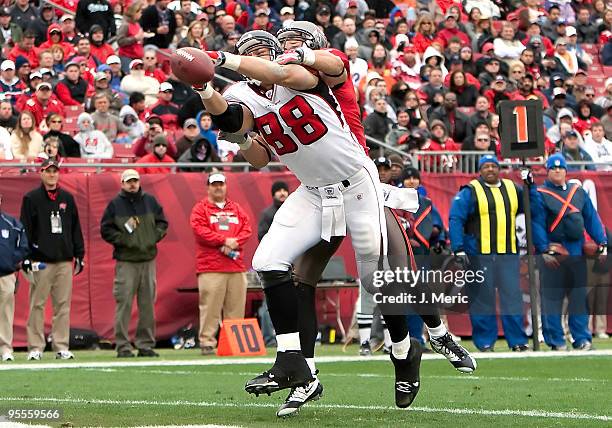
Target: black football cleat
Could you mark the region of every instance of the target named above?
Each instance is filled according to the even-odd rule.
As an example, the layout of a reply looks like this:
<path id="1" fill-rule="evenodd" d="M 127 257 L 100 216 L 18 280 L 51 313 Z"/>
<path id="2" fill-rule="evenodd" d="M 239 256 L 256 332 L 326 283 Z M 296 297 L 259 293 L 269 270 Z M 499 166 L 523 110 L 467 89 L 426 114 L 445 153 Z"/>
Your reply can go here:
<path id="1" fill-rule="evenodd" d="M 446 334 L 440 337 L 431 337 L 430 342 L 431 348 L 436 352 L 446 357 L 448 361 L 452 364 L 454 368 L 463 373 L 471 373 L 476 370 L 477 366 L 476 360 L 471 356 L 467 350 L 456 342 L 448 332 Z"/>
<path id="2" fill-rule="evenodd" d="M 300 351 L 289 351 L 285 352 L 277 352 L 276 360 L 271 369 L 248 381 L 245 385 L 245 390 L 249 393 L 257 395 L 262 394 L 270 394 L 284 389 L 305 386 L 313 380 L 312 374 L 307 364 L 305 359 Z"/>
<path id="3" fill-rule="evenodd" d="M 420 343 L 415 338 L 410 338 L 411 346 L 407 358 L 403 360 L 396 359 L 391 353 L 391 359 L 395 368 L 395 398 L 396 406 L 400 408 L 405 408 L 409 407 L 417 396 L 420 386 L 420 368 L 422 352 Z"/>
<path id="4" fill-rule="evenodd" d="M 296 387 L 292 389 L 285 401 L 279 408 L 277 412 L 277 417 L 287 417 L 296 414 L 302 406 L 311 401 L 316 401 L 322 397 L 324 388 L 316 376 L 308 385 L 301 387 Z"/>

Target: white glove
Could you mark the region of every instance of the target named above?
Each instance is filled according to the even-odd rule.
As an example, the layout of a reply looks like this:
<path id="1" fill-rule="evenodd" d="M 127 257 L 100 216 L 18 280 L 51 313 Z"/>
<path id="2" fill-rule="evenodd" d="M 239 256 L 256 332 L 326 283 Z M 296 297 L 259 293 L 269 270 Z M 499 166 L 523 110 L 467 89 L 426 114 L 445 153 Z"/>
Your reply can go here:
<path id="1" fill-rule="evenodd" d="M 224 140 L 233 143 L 237 144 L 240 148 L 240 150 L 245 151 L 249 149 L 253 143 L 253 139 L 247 134 L 235 133 L 231 133 L 223 131 L 219 131 L 218 139 Z"/>
<path id="2" fill-rule="evenodd" d="M 526 168 L 521 168 L 523 169 L 520 169 L 521 180 L 527 184 L 531 185 L 534 184 L 533 174 L 532 173 L 530 169 Z"/>
<path id="3" fill-rule="evenodd" d="M 312 66 L 315 62 L 315 52 L 306 46 L 303 46 L 283 54 L 276 58 L 275 62 L 281 65 L 292 64 L 303 64 L 308 66 Z"/>

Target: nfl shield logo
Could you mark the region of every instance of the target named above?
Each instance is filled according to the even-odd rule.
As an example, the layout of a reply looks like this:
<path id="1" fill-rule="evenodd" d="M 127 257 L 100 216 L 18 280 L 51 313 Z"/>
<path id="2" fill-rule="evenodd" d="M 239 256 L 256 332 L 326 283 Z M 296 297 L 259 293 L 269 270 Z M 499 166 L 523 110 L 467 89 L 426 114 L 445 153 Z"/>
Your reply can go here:
<path id="1" fill-rule="evenodd" d="M 329 187 L 325 189 L 326 193 L 331 196 L 332 195 L 334 194 L 334 189 L 331 187 Z"/>
<path id="2" fill-rule="evenodd" d="M 6 229 L 2 229 L 1 232 L 0 232 L 3 239 L 8 239 L 9 237 L 9 230 Z"/>

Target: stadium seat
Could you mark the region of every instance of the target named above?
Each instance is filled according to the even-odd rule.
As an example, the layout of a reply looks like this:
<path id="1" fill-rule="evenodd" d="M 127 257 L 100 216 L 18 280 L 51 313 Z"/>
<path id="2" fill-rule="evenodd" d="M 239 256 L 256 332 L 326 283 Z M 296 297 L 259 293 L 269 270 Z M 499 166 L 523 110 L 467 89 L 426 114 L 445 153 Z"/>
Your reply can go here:
<path id="1" fill-rule="evenodd" d="M 579 45 L 582 47 L 584 51 L 594 56 L 597 56 L 599 49 L 598 45 L 596 44 L 581 43 L 583 44 Z"/>
<path id="2" fill-rule="evenodd" d="M 114 152 L 114 157 L 118 159 L 122 159 L 122 161 L 126 159 L 129 161 L 135 159 L 136 155 L 133 153 L 131 144 L 116 144 L 112 144 Z"/>
<path id="3" fill-rule="evenodd" d="M 606 85 L 605 84 L 606 77 L 602 75 L 600 76 L 593 76 L 589 75 L 588 80 L 587 80 L 589 84 L 596 88 L 602 88 Z"/>
<path id="4" fill-rule="evenodd" d="M 66 118 L 77 117 L 82 113 L 84 112 L 84 107 L 83 105 L 80 105 L 76 106 L 65 106 L 64 109 L 65 116 Z"/>
<path id="5" fill-rule="evenodd" d="M 66 117 L 64 121 L 63 127 L 63 131 L 71 135 L 77 134 L 78 130 L 77 117 Z"/>
<path id="6" fill-rule="evenodd" d="M 466 115 L 470 116 L 471 115 L 475 112 L 475 108 L 473 107 L 457 107 L 458 110 Z"/>

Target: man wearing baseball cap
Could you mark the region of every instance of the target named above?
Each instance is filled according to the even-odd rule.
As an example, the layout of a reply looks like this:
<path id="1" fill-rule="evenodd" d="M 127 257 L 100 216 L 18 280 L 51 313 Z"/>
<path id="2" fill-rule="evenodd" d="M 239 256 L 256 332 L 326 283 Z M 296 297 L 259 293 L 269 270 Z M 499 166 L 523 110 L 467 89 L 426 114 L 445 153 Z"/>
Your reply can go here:
<path id="1" fill-rule="evenodd" d="M 138 323 L 134 343 L 138 351 L 138 357 L 155 357 L 159 356 L 153 349 L 156 343 L 154 306 L 156 291 L 156 267 L 157 245 L 167 234 L 168 224 L 162 208 L 155 197 L 142 191 L 139 173 L 133 169 L 126 169 L 121 175 L 121 190 L 117 196 L 109 202 L 102 216 L 100 227 L 101 238 L 113 246 L 113 257 L 116 261 L 113 295 L 116 301 L 115 316 L 115 343 L 118 358 L 126 358 L 135 357 L 128 332 L 131 316 L 133 299 L 137 297 L 138 313 Z"/>
<path id="2" fill-rule="evenodd" d="M 497 338 L 496 287 L 501 301 L 501 320 L 506 340 L 511 351 L 522 352 L 528 350 L 528 341 L 523 322 L 522 295 L 519 285 L 519 247 L 515 233 L 516 216 L 524 211 L 522 200 L 522 188 L 509 179 L 500 179 L 500 165 L 495 155 L 483 155 L 478 162 L 479 177 L 462 188 L 453 200 L 450 211 L 449 228 L 451 247 L 459 262 L 474 272 L 482 272 L 482 281 L 469 283 L 466 285 L 469 298 L 473 340 L 476 347 L 483 352 L 493 351 Z M 538 195 L 535 186 L 530 186 L 530 200 L 538 200 Z M 532 203 L 532 213 L 538 204 Z"/>
<path id="3" fill-rule="evenodd" d="M 150 108 L 151 113 L 160 117 L 163 123 L 164 129 L 168 131 L 173 132 L 179 129 L 178 120 L 179 106 L 172 102 L 172 98 L 174 93 L 174 87 L 168 82 L 163 82 L 160 86 L 158 97 L 158 101 L 152 106 Z"/>
<path id="4" fill-rule="evenodd" d="M 4 60 L 0 65 L 0 91 L 3 95 L 5 99 L 9 99 L 14 105 L 18 96 L 22 93 L 25 88 L 24 84 L 16 75 L 16 67 L 14 62 L 10 60 Z"/>
<path id="5" fill-rule="evenodd" d="M 608 244 L 604 226 L 592 203 L 590 198 L 580 184 L 566 182 L 568 166 L 565 157 L 558 153 L 549 157 L 546 163 L 547 180 L 537 189 L 542 198 L 539 207 L 540 215 L 534 216 L 532 220 L 535 247 L 537 251 L 542 254 L 540 269 L 542 323 L 544 339 L 547 345 L 553 350 L 568 350 L 561 322 L 561 315 L 564 296 L 568 297 L 569 325 L 574 349 L 587 350 L 592 348 L 592 337 L 588 327 L 589 313 L 587 307 L 587 276 L 586 259 L 582 257 L 585 231 L 598 246 L 599 257 L 602 262 L 606 260 Z M 561 264 L 550 249 L 551 243 L 558 243 L 566 249 L 569 255 Z"/>
<path id="6" fill-rule="evenodd" d="M 196 243 L 196 269 L 198 277 L 200 321 L 199 339 L 202 355 L 214 354 L 217 343 L 216 336 L 222 312 L 225 319 L 244 319 L 247 286 L 246 269 L 244 262 L 244 246 L 252 234 L 251 221 L 243 208 L 237 203 L 227 197 L 226 176 L 216 172 L 209 175 L 207 181 L 207 197 L 198 202 L 192 209 L 190 220 Z"/>
<path id="7" fill-rule="evenodd" d="M 59 186 L 60 174 L 60 164 L 54 160 L 45 160 L 40 168 L 41 185 L 29 192 L 23 197 L 20 218 L 27 234 L 30 245 L 30 254 L 28 262 L 42 262 L 46 264 L 46 269 L 32 272 L 33 279 L 30 286 L 30 307 L 27 326 L 28 360 L 40 360 L 46 345 L 44 330 L 45 308 L 49 296 L 53 299 L 52 347 L 57 359 L 71 359 L 75 357 L 69 350 L 70 308 L 73 277 L 80 274 L 84 268 L 85 247 L 80 224 L 78 209 L 73 195 Z"/>
<path id="8" fill-rule="evenodd" d="M 26 101 L 23 109 L 31 112 L 35 118 L 38 127 L 51 113 L 56 113 L 63 117 L 64 117 L 64 105 L 53 96 L 51 83 L 43 81 L 37 85 L 34 94 Z"/>
<path id="9" fill-rule="evenodd" d="M 573 129 L 571 129 L 562 136 L 562 154 L 566 161 L 581 161 L 592 162 L 593 160 L 589 154 L 581 146 L 580 148 L 581 143 L 578 132 Z M 582 170 L 584 167 L 577 165 L 570 165 L 565 168 L 570 171 L 575 171 Z M 594 164 L 586 164 L 583 169 L 594 171 L 596 169 Z"/>
<path id="10" fill-rule="evenodd" d="M 7 46 L 11 48 L 22 39 L 23 31 L 19 25 L 12 21 L 11 11 L 9 7 L 0 7 L 0 27 L 2 31 L 0 31 L 0 46 Z"/>

